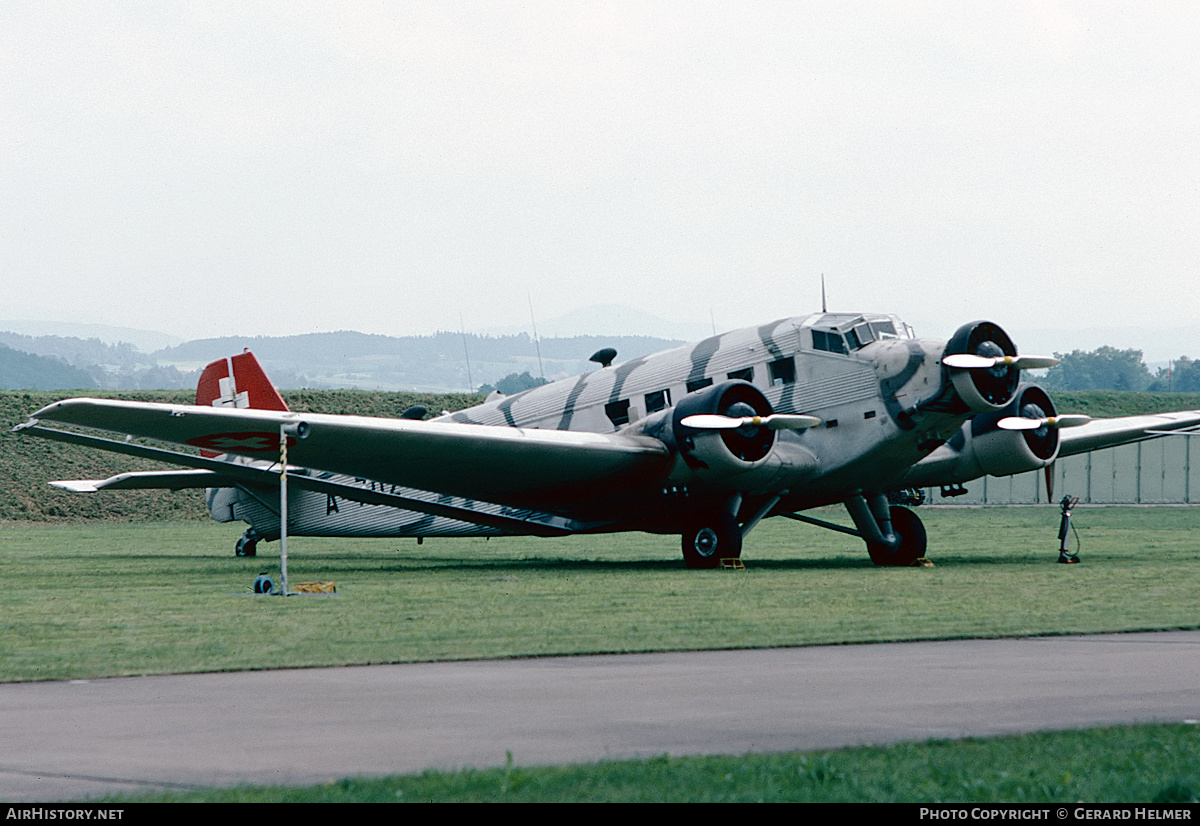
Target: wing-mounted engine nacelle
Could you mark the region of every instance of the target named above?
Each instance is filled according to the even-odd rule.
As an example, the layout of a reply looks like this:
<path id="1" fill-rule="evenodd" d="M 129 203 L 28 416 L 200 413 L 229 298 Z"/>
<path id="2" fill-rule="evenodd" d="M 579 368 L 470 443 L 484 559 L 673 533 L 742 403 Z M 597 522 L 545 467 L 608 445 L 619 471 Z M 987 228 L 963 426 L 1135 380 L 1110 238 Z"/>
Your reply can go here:
<path id="1" fill-rule="evenodd" d="M 763 425 L 748 424 L 730 429 L 705 429 L 690 427 L 681 422 L 689 416 L 714 414 L 731 418 L 754 416 L 766 417 L 772 414 L 771 405 L 759 389 L 746 381 L 732 380 L 688 394 L 673 407 L 648 417 L 628 431 L 653 436 L 668 444 L 679 459 L 669 481 L 675 484 L 700 483 L 733 490 L 750 490 L 779 473 L 781 461 L 774 455 L 778 432 Z"/>
<path id="2" fill-rule="evenodd" d="M 971 412 L 984 413 L 1002 408 L 1013 400 L 1020 381 L 1020 368 L 1013 364 L 998 364 L 992 367 L 967 369 L 946 366 L 949 377 L 957 394 Z M 1000 359 L 1017 355 L 1016 347 L 1002 328 L 990 321 L 976 321 L 961 326 L 946 345 L 944 356 L 960 354 Z"/>
<path id="3" fill-rule="evenodd" d="M 1040 419 L 1055 417 L 1056 411 L 1052 401 L 1046 392 L 1036 385 L 1022 385 L 1012 401 L 1001 410 L 976 416 L 963 428 L 969 432 L 972 451 L 981 468 L 987 475 L 1002 476 L 1043 468 L 1055 460 L 1059 447 L 1059 432 L 1057 427 L 1045 423 L 1038 429 L 1014 431 L 999 428 L 998 424 L 1003 418 L 1014 417 Z"/>
<path id="4" fill-rule="evenodd" d="M 905 478 L 905 486 L 922 487 L 928 485 L 961 483 L 987 475 L 1006 476 L 1042 468 L 1055 461 L 1059 447 L 1059 428 L 1047 422 L 1035 429 L 1014 430 L 1001 428 L 999 424 L 1004 418 L 1048 419 L 1057 415 L 1053 403 L 1047 393 L 1035 384 L 1020 385 L 1011 401 L 1001 409 L 978 415 L 968 422 L 949 440 L 916 465 Z"/>
<path id="5" fill-rule="evenodd" d="M 732 418 L 751 416 L 767 417 L 772 413 L 771 405 L 760 390 L 747 382 L 735 380 L 725 382 L 686 396 L 674 407 L 671 418 L 672 428 L 679 454 L 688 466 L 699 473 L 709 470 L 721 475 L 746 472 L 765 463 L 775 445 L 777 432 L 764 426 L 748 425 L 735 429 L 699 430 L 683 425 L 682 420 L 689 416 L 701 414 L 715 414 Z"/>

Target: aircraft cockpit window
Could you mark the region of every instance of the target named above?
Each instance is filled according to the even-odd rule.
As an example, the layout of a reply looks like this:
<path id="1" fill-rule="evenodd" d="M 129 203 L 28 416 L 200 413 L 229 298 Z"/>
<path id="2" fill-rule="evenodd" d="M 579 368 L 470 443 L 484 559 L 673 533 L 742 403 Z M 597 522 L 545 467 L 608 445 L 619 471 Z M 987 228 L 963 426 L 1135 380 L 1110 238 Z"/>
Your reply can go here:
<path id="1" fill-rule="evenodd" d="M 689 380 L 686 384 L 687 393 L 691 393 L 709 386 L 713 384 L 713 378 L 701 378 L 703 379 Z"/>
<path id="2" fill-rule="evenodd" d="M 813 342 L 813 348 L 816 350 L 835 353 L 846 354 L 847 351 L 845 342 L 840 334 L 830 331 L 816 330 L 812 330 Z"/>
<path id="3" fill-rule="evenodd" d="M 870 327 L 878 339 L 891 339 L 899 337 L 895 327 L 891 320 L 879 320 L 870 322 Z"/>
<path id="4" fill-rule="evenodd" d="M 753 382 L 753 367 L 749 367 L 744 369 L 735 371 L 728 373 L 728 378 L 731 380 L 743 380 L 749 382 Z"/>
<path id="5" fill-rule="evenodd" d="M 664 409 L 670 406 L 670 393 L 669 388 L 651 393 L 645 395 L 646 411 L 647 415 Z"/>
<path id="6" fill-rule="evenodd" d="M 620 400 L 605 405 L 605 413 L 614 426 L 620 426 L 628 423 L 630 419 L 629 412 L 630 404 L 630 400 Z"/>
<path id="7" fill-rule="evenodd" d="M 877 339 L 871 324 L 865 323 L 855 325 L 852 332 L 858 341 L 858 347 L 865 346 Z M 846 337 L 850 339 L 850 333 Z"/>
<path id="8" fill-rule="evenodd" d="M 768 366 L 772 385 L 776 385 L 792 383 L 795 381 L 795 362 L 793 357 L 788 357 L 772 361 Z"/>

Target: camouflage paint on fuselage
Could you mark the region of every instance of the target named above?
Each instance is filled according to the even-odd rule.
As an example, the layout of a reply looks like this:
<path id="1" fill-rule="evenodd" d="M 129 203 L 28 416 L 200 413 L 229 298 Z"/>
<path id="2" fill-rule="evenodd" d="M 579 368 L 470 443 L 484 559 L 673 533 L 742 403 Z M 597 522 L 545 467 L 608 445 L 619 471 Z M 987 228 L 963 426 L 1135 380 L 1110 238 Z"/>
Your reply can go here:
<path id="1" fill-rule="evenodd" d="M 798 510 L 840 501 L 859 492 L 875 493 L 890 490 L 911 466 L 952 435 L 970 415 L 968 411 L 939 409 L 934 402 L 947 394 L 940 359 L 945 342 L 916 340 L 900 319 L 880 314 L 816 314 L 745 328 L 484 403 L 438 419 L 472 424 L 612 433 L 634 428 L 658 411 L 671 408 L 690 393 L 733 379 L 744 379 L 762 391 L 775 412 L 808 414 L 822 419 L 822 425 L 806 431 L 779 431 L 780 448 L 794 447 L 819 458 L 819 465 L 795 471 L 794 485 L 774 477 L 773 488 L 787 490 L 776 510 Z M 332 512 L 321 495 L 297 492 L 295 533 L 344 534 L 349 528 L 367 535 L 479 535 L 501 533 L 491 528 L 384 507 L 352 505 Z M 683 490 L 662 480 L 647 480 L 598 499 L 582 516 L 610 530 L 623 520 L 629 530 L 676 531 Z M 238 515 L 264 534 L 278 533 L 278 520 L 262 503 L 247 499 Z M 748 490 L 748 507 L 754 507 L 756 491 Z"/>

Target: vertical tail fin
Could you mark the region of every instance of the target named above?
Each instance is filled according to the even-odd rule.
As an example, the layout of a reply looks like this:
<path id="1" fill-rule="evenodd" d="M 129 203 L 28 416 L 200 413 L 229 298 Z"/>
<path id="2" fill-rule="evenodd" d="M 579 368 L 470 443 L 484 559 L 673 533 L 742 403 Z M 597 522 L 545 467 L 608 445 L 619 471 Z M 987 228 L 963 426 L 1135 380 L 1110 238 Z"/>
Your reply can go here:
<path id="1" fill-rule="evenodd" d="M 247 348 L 243 353 L 211 362 L 202 373 L 197 386 L 195 404 L 203 406 L 248 408 L 266 410 L 286 411 L 290 409 L 268 378 L 253 353 Z"/>

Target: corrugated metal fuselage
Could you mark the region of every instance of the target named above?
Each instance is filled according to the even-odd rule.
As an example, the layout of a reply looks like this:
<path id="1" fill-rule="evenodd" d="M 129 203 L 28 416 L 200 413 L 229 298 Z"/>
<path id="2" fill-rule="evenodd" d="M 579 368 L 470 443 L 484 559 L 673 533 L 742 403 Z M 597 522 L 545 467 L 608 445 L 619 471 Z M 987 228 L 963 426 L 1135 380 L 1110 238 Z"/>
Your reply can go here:
<path id="1" fill-rule="evenodd" d="M 881 492 L 894 488 L 906 470 L 959 428 L 970 413 L 929 404 L 945 394 L 945 379 L 939 362 L 945 342 L 909 338 L 901 321 L 887 316 L 865 316 L 877 329 L 891 327 L 868 343 L 847 335 L 839 353 L 818 331 L 848 330 L 861 316 L 818 314 L 743 329 L 550 384 L 441 417 L 445 421 L 502 426 L 611 433 L 633 428 L 692 393 L 732 379 L 749 381 L 763 393 L 775 412 L 808 414 L 821 418 L 821 425 L 804 431 L 778 431 L 779 449 L 791 448 L 817 459 L 802 468 L 784 468 L 760 490 L 742 491 L 751 510 L 758 500 L 786 491 L 773 512 L 798 510 L 841 501 L 859 492 Z M 289 534 L 321 536 L 480 536 L 504 534 L 505 530 L 308 491 L 292 490 L 289 497 Z M 581 530 L 639 530 L 677 532 L 681 516 L 711 493 L 703 484 L 681 484 L 660 478 L 633 481 L 563 515 L 577 520 Z M 211 514 L 220 521 L 246 521 L 262 537 L 279 535 L 277 492 L 218 488 L 207 494 Z M 512 515 L 518 510 L 444 496 L 438 501 Z M 337 481 L 372 489 L 380 483 L 338 476 Z"/>

